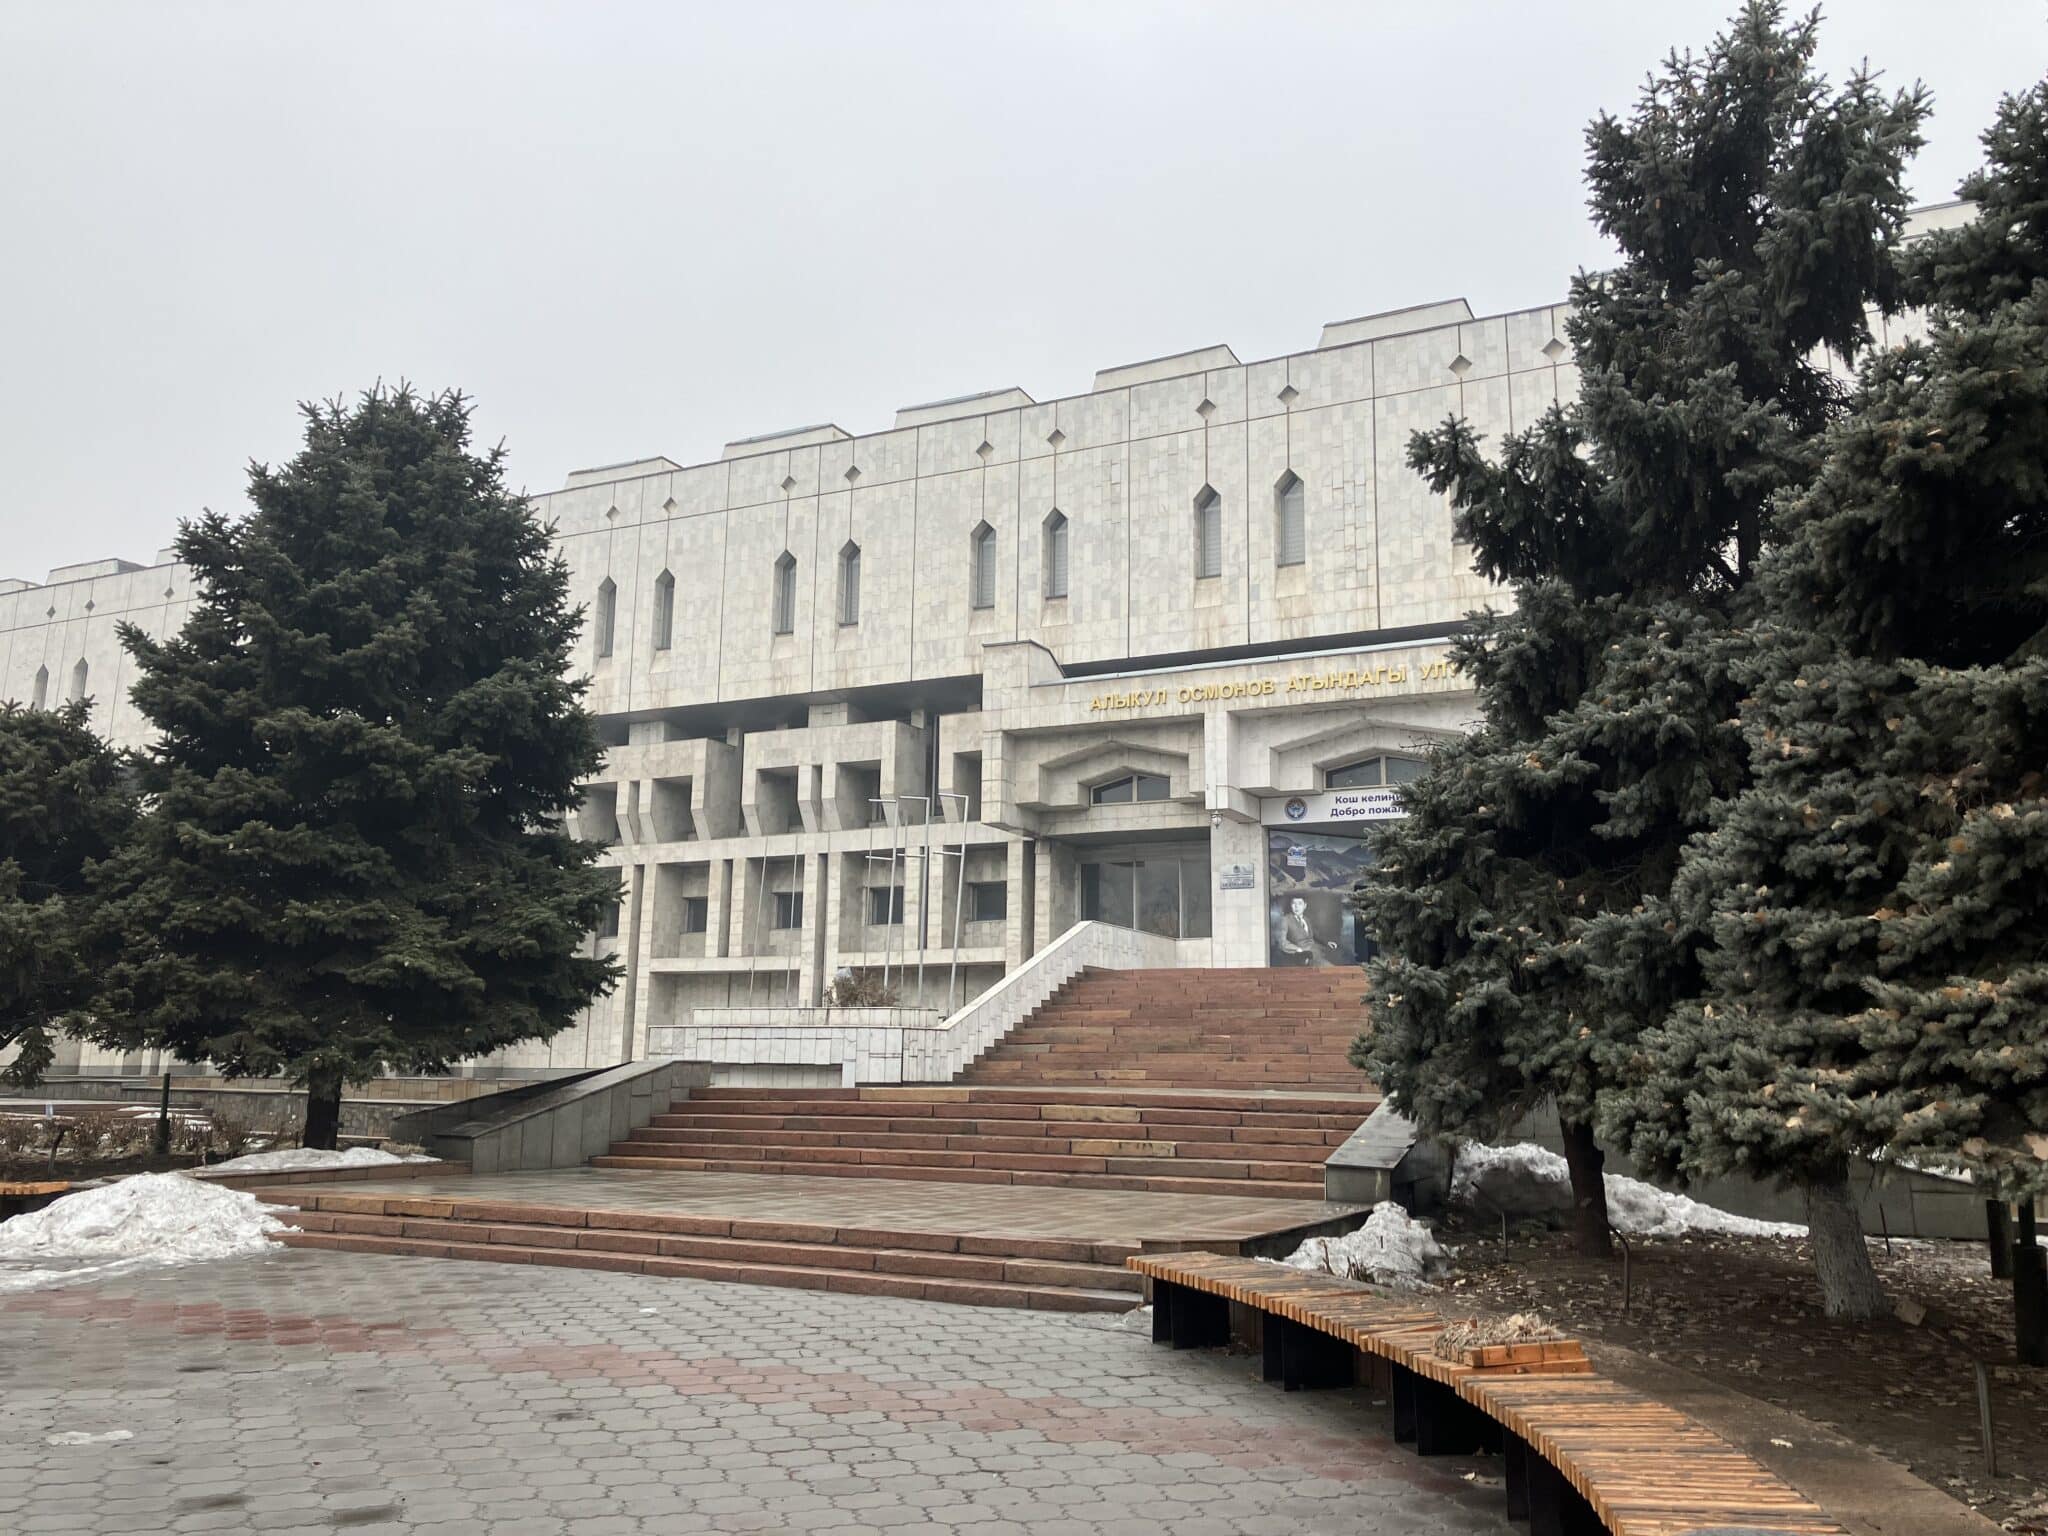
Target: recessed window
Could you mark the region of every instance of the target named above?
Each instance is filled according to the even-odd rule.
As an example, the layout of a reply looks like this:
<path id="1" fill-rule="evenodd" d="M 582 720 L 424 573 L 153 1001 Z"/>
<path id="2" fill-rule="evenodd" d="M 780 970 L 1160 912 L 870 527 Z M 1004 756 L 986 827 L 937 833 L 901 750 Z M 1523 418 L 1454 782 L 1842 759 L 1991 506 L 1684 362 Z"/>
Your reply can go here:
<path id="1" fill-rule="evenodd" d="M 838 622 L 842 625 L 857 625 L 860 617 L 861 552 L 857 544 L 850 541 L 841 548 L 838 559 Z"/>
<path id="2" fill-rule="evenodd" d="M 1195 554 L 1195 576 L 1200 579 L 1220 577 L 1222 569 L 1222 503 L 1219 494 L 1212 488 L 1205 486 L 1195 500 L 1193 539 Z"/>
<path id="3" fill-rule="evenodd" d="M 618 937 L 620 933 L 621 913 L 621 902 L 616 898 L 607 903 L 601 915 L 597 932 L 599 938 L 610 939 Z"/>
<path id="4" fill-rule="evenodd" d="M 792 930 L 801 928 L 803 920 L 803 899 L 801 891 L 774 892 L 773 919 L 772 926 L 777 930 Z"/>
<path id="5" fill-rule="evenodd" d="M 1371 757 L 1328 770 L 1325 777 L 1326 788 L 1374 787 L 1407 783 L 1419 777 L 1426 765 L 1419 759 L 1385 755 Z"/>
<path id="6" fill-rule="evenodd" d="M 796 607 L 796 560 L 787 550 L 777 557 L 773 569 L 772 608 L 773 632 L 778 635 L 793 633 Z"/>
<path id="7" fill-rule="evenodd" d="M 1044 577 L 1044 596 L 1049 599 L 1069 596 L 1069 524 L 1063 513 L 1056 509 L 1049 514 L 1044 523 L 1043 573 Z"/>
<path id="8" fill-rule="evenodd" d="M 1005 921 L 1007 915 L 1007 884 L 1002 881 L 968 882 L 966 921 L 973 923 Z"/>
<path id="9" fill-rule="evenodd" d="M 39 708 L 45 707 L 48 701 L 48 696 L 50 675 L 47 665 L 39 667 L 34 679 L 33 700 L 34 707 Z"/>
<path id="10" fill-rule="evenodd" d="M 904 888 L 900 885 L 888 887 L 872 887 L 867 890 L 869 924 L 880 926 L 902 924 L 903 917 Z"/>
<path id="11" fill-rule="evenodd" d="M 675 583 L 672 573 L 665 569 L 657 577 L 654 586 L 653 649 L 658 652 L 671 649 Z"/>
<path id="12" fill-rule="evenodd" d="M 614 650 L 616 607 L 616 584 L 607 576 L 598 587 L 593 626 L 597 658 L 601 659 L 610 657 Z"/>
<path id="13" fill-rule="evenodd" d="M 88 684 L 89 670 L 87 661 L 81 657 L 73 667 L 68 695 L 69 700 L 75 702 L 85 698 Z"/>
<path id="14" fill-rule="evenodd" d="M 684 896 L 681 903 L 680 932 L 686 935 L 705 934 L 708 930 L 709 901 L 707 896 Z"/>
<path id="15" fill-rule="evenodd" d="M 1160 775 L 1138 773 L 1119 778 L 1094 787 L 1091 793 L 1091 802 L 1098 805 L 1152 801 L 1163 801 L 1169 798 L 1170 786 L 1168 778 Z"/>
<path id="16" fill-rule="evenodd" d="M 970 537 L 971 573 L 971 604 L 976 609 L 992 609 L 996 602 L 997 534 L 991 526 L 984 522 L 977 526 Z"/>
<path id="17" fill-rule="evenodd" d="M 1275 489 L 1275 561 L 1280 567 L 1306 563 L 1305 486 L 1298 476 L 1288 471 Z"/>

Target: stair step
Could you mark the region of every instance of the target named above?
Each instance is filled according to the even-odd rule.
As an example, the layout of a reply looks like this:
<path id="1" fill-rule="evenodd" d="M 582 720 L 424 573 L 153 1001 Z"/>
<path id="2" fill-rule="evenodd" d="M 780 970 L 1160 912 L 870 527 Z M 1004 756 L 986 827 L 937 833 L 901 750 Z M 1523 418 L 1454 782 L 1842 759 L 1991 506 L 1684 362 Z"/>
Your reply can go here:
<path id="1" fill-rule="evenodd" d="M 299 1229 L 366 1237 L 399 1237 L 416 1241 L 471 1245 L 483 1243 L 524 1248 L 715 1260 L 738 1264 L 903 1274 L 932 1278 L 1142 1292 L 1142 1277 L 1117 1265 L 1064 1260 L 809 1241 L 774 1241 L 560 1226 L 507 1224 L 453 1219 L 385 1217 L 303 1210 L 294 1220 Z"/>
<path id="2" fill-rule="evenodd" d="M 1119 1137 L 1141 1141 L 1250 1141 L 1334 1147 L 1359 1127 L 1361 1114 L 1291 1114 L 1287 1116 L 1256 1116 L 1252 1114 L 1203 1114 L 1197 1110 L 1155 1110 L 1140 1120 L 943 1120 L 918 1116 L 904 1120 L 868 1120 L 835 1114 L 692 1114 L 685 1112 L 660 1113 L 647 1123 L 647 1130 L 726 1130 L 745 1139 L 787 1131 L 839 1137 L 1007 1137 L 1029 1141 L 1081 1137 Z"/>
<path id="3" fill-rule="evenodd" d="M 341 1232 L 303 1231 L 282 1235 L 287 1246 L 411 1256 L 608 1270 L 662 1277 L 710 1280 L 968 1304 L 1077 1312 L 1127 1311 L 1138 1303 L 1132 1291 L 1001 1279 L 963 1279 L 862 1268 L 815 1267 L 488 1242 L 462 1242 Z"/>
<path id="4" fill-rule="evenodd" d="M 604 1168 L 749 1173 L 776 1173 L 801 1175 L 1134 1190 L 1169 1193 L 1224 1194 L 1266 1198 L 1323 1199 L 1323 1182 L 1258 1180 L 1233 1178 L 1148 1176 L 969 1167 L 935 1168 L 885 1163 L 841 1163 L 607 1154 L 591 1159 L 591 1166 Z"/>
<path id="5" fill-rule="evenodd" d="M 1199 1160 L 1176 1156 L 1135 1156 L 1100 1154 L 1014 1153 L 973 1150 L 924 1150 L 860 1145 L 846 1146 L 755 1145 L 716 1143 L 680 1147 L 631 1139 L 613 1145 L 612 1155 L 624 1157 L 686 1157 L 726 1163 L 769 1161 L 828 1165 L 883 1164 L 929 1170 L 985 1169 L 1083 1174 L 1116 1174 L 1219 1179 L 1312 1180 L 1321 1188 L 1321 1157 L 1310 1163 L 1241 1158 Z"/>

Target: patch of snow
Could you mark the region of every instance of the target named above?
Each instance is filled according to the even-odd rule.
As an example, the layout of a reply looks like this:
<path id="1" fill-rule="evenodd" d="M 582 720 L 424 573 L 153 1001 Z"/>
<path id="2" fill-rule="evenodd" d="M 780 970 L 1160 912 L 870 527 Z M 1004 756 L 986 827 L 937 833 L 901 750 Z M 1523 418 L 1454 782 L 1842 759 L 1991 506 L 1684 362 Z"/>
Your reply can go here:
<path id="1" fill-rule="evenodd" d="M 1467 1142 L 1457 1151 L 1451 1196 L 1452 1203 L 1515 1216 L 1570 1216 L 1572 1202 L 1568 1165 L 1562 1156 L 1529 1142 L 1502 1147 Z M 1610 1174 L 1604 1176 L 1611 1225 L 1622 1234 L 1668 1237 L 1702 1234 L 1759 1237 L 1803 1237 L 1807 1229 L 1801 1225 L 1752 1219 L 1730 1213 L 1636 1179 Z"/>
<path id="2" fill-rule="evenodd" d="M 135 1269 L 210 1260 L 261 1251 L 287 1225 L 253 1195 L 175 1173 L 140 1175 L 62 1197 L 46 1207 L 0 1223 L 0 1291 L 30 1289 L 83 1277 L 103 1278 Z"/>
<path id="3" fill-rule="evenodd" d="M 1333 1238 L 1311 1237 L 1283 1261 L 1290 1267 L 1408 1289 L 1431 1289 L 1431 1277 L 1446 1265 L 1449 1258 L 1430 1231 L 1398 1205 L 1390 1201 L 1376 1204 L 1364 1225 L 1349 1234 Z"/>
<path id="4" fill-rule="evenodd" d="M 343 1150 L 326 1150 L 294 1148 L 252 1153 L 209 1165 L 205 1171 L 249 1173 L 289 1171 L 296 1172 L 341 1168 L 375 1167 L 409 1163 L 431 1163 L 439 1160 L 423 1154 L 400 1155 L 369 1147 L 353 1147 Z"/>
<path id="5" fill-rule="evenodd" d="M 125 1430 L 114 1430 L 101 1433 L 70 1431 L 53 1434 L 45 1437 L 45 1443 L 50 1446 L 63 1447 L 88 1446 L 124 1442 L 133 1438 L 132 1432 Z"/>

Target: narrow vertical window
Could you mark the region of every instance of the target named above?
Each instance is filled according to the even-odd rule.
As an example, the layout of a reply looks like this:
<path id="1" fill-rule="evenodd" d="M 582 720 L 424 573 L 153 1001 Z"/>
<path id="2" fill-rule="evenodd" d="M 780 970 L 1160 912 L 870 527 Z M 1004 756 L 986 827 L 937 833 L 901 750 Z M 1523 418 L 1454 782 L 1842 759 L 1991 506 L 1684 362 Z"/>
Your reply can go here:
<path id="1" fill-rule="evenodd" d="M 777 558 L 774 565 L 772 616 L 774 634 L 793 634 L 796 606 L 796 560 L 786 549 Z"/>
<path id="2" fill-rule="evenodd" d="M 671 649 L 675 582 L 671 572 L 664 569 L 656 579 L 654 587 L 653 648 L 658 652 Z"/>
<path id="3" fill-rule="evenodd" d="M 860 617 L 861 552 L 857 543 L 850 541 L 839 552 L 838 620 L 841 625 L 857 625 Z"/>
<path id="4" fill-rule="evenodd" d="M 1044 548 L 1043 557 L 1044 595 L 1048 598 L 1066 598 L 1069 591 L 1069 526 L 1064 514 L 1056 509 L 1047 516 L 1044 525 Z"/>
<path id="5" fill-rule="evenodd" d="M 971 603 L 975 609 L 991 609 L 996 604 L 996 534 L 994 529 L 984 522 L 978 525 L 971 536 Z"/>
<path id="6" fill-rule="evenodd" d="M 86 696 L 89 672 L 87 660 L 81 657 L 73 668 L 68 698 L 72 701 L 78 701 Z"/>
<path id="7" fill-rule="evenodd" d="M 1281 567 L 1306 563 L 1305 490 L 1303 482 L 1290 470 L 1283 476 L 1276 489 L 1275 550 L 1275 563 Z"/>
<path id="8" fill-rule="evenodd" d="M 1222 505 L 1220 495 L 1212 488 L 1205 486 L 1196 498 L 1194 510 L 1195 573 L 1198 579 L 1220 577 L 1222 570 Z"/>
<path id="9" fill-rule="evenodd" d="M 46 665 L 38 668 L 34 681 L 34 690 L 33 701 L 34 707 L 41 708 L 47 706 L 49 687 L 49 670 Z"/>
<path id="10" fill-rule="evenodd" d="M 594 633 L 596 645 L 596 656 L 600 659 L 611 657 L 614 649 L 616 606 L 616 584 L 607 576 L 598 589 L 594 620 Z"/>

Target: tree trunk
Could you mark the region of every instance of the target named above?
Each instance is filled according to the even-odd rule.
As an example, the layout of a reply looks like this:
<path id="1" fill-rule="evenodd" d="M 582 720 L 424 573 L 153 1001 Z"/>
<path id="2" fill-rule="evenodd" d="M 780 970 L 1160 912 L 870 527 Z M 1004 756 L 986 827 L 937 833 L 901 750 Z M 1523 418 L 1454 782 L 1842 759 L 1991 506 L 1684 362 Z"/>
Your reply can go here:
<path id="1" fill-rule="evenodd" d="M 1573 1194 L 1575 1245 L 1580 1257 L 1602 1259 L 1612 1258 L 1613 1250 L 1604 1179 L 1604 1154 L 1597 1145 L 1591 1125 L 1564 1120 L 1561 1115 L 1560 1126 Z"/>
<path id="2" fill-rule="evenodd" d="M 307 1105 L 302 1144 L 306 1148 L 332 1150 L 337 1146 L 343 1083 L 343 1075 L 339 1067 L 316 1066 L 309 1073 L 307 1083 Z"/>
<path id="3" fill-rule="evenodd" d="M 1889 1309 L 1889 1301 L 1872 1263 L 1855 1201 L 1845 1171 L 1806 1184 L 1807 1212 L 1817 1274 L 1827 1316 L 1860 1319 L 1884 1315 Z"/>
<path id="4" fill-rule="evenodd" d="M 2006 1279 L 2012 1276 L 2012 1240 L 2009 1208 L 2004 1200 L 1988 1200 L 1986 1204 L 1987 1226 L 1990 1257 L 1990 1272 L 1993 1279 Z"/>

